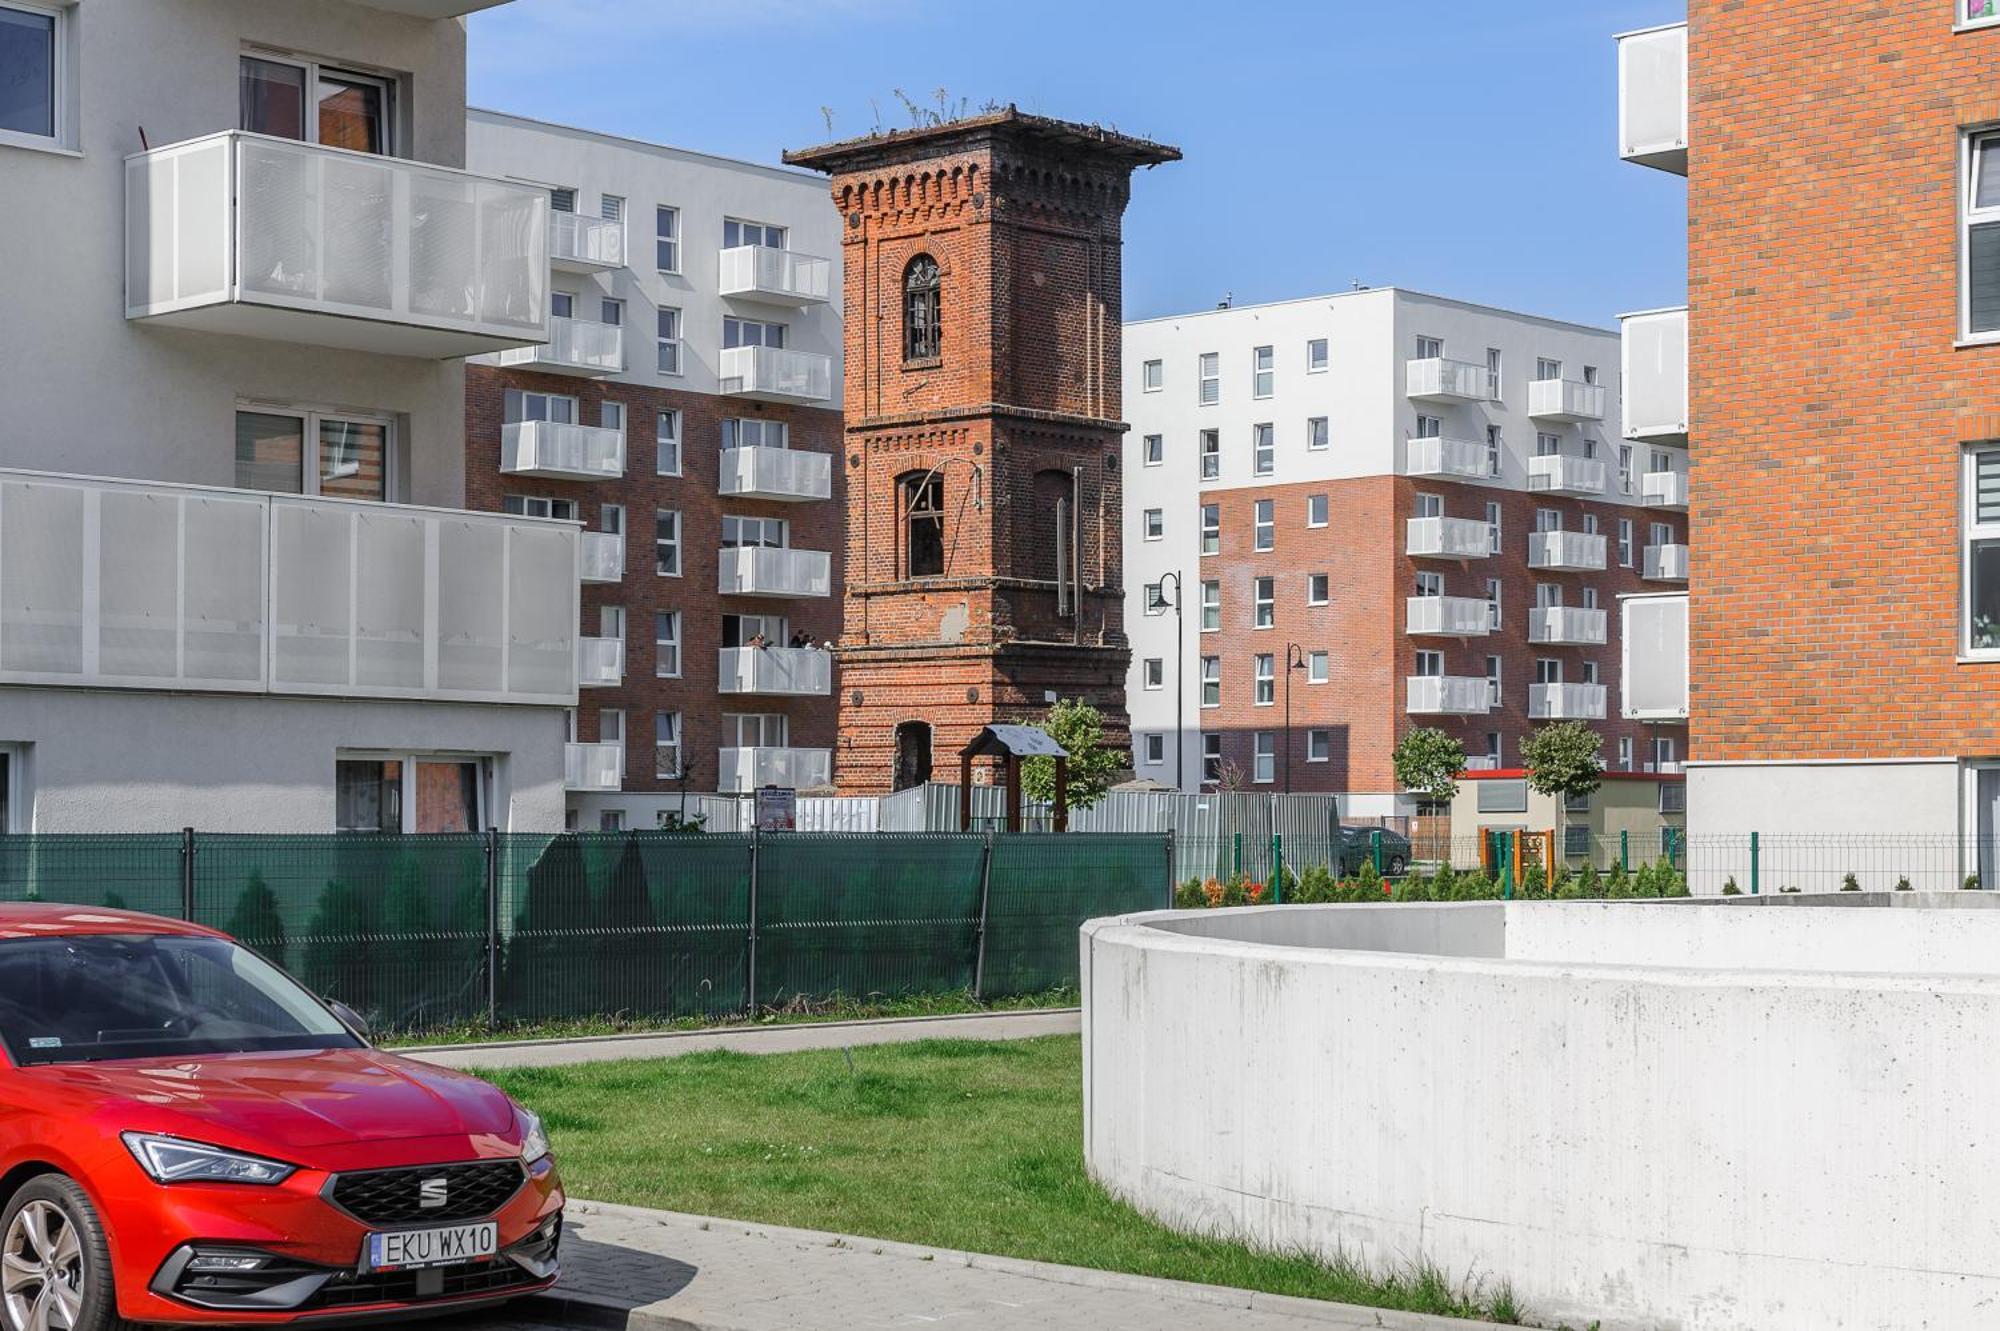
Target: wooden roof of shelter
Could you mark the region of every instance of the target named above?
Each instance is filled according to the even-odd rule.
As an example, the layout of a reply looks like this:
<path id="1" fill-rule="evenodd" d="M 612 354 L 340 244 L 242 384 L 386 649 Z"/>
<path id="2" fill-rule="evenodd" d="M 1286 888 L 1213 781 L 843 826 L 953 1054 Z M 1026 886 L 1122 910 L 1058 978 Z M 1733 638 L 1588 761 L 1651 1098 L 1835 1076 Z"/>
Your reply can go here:
<path id="1" fill-rule="evenodd" d="M 961 758 L 996 756 L 1068 758 L 1069 754 L 1048 734 L 1036 727 L 1020 725 L 989 725 L 961 751 Z"/>

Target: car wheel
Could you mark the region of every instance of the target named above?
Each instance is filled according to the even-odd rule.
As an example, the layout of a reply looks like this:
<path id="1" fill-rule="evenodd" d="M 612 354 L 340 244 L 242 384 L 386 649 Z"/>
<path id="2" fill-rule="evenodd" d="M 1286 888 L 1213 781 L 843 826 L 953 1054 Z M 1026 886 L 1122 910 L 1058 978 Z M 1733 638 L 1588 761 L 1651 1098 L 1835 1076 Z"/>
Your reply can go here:
<path id="1" fill-rule="evenodd" d="M 127 1325 L 117 1316 L 110 1262 L 102 1225 L 86 1194 L 75 1181 L 58 1173 L 37 1177 L 17 1191 L 0 1216 L 0 1318 L 8 1331 L 114 1331 Z"/>
<path id="2" fill-rule="evenodd" d="M 1404 858 L 1399 855 L 1392 855 L 1389 859 L 1387 865 L 1387 877 L 1399 877 L 1404 874 L 1407 866 Z"/>

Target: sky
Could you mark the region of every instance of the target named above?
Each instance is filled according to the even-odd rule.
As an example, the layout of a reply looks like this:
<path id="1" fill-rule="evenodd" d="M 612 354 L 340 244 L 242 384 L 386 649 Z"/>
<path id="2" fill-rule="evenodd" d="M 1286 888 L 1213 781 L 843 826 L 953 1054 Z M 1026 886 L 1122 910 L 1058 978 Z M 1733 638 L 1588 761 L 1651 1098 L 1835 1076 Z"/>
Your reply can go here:
<path id="1" fill-rule="evenodd" d="M 1496 4 L 1446 4 L 1407 0 L 859 0 L 517 0 L 471 18 L 471 100 L 477 105 L 722 155 L 774 163 L 784 149 L 911 124 L 896 90 L 921 103 L 1015 103 L 1025 111 L 1105 124 L 1180 146 L 1186 160 L 1139 173 L 1125 227 L 1126 317 L 1135 319 L 1208 308 L 1228 296 L 1241 305 L 1386 284 L 1608 327 L 1620 312 L 1682 304 L 1685 286 L 1685 184 L 1678 178 L 1617 159 L 1615 32 L 1683 18 L 1678 0 L 1503 0 Z"/>

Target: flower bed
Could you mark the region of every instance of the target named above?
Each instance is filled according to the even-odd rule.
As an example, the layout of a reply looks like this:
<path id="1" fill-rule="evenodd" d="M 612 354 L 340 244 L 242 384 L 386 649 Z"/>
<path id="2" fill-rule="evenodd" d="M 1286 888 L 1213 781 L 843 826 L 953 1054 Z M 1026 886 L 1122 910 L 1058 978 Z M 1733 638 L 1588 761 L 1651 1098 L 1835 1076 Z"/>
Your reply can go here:
<path id="1" fill-rule="evenodd" d="M 1622 864 L 1603 874 L 1590 865 L 1549 882 L 1539 863 L 1530 863 L 1518 885 L 1507 884 L 1480 871 L 1457 872 L 1445 866 L 1429 877 L 1414 874 L 1394 881 L 1383 879 L 1370 864 L 1350 879 L 1337 878 L 1327 866 L 1311 866 L 1299 875 L 1286 870 L 1281 890 L 1274 895 L 1270 886 L 1236 874 L 1224 879 L 1188 879 L 1175 890 L 1176 909 L 1220 909 L 1273 904 L 1302 905 L 1398 902 L 1460 902 L 1507 899 L 1528 900 L 1588 900 L 1685 897 L 1690 895 L 1685 874 L 1665 860 L 1628 872 Z"/>

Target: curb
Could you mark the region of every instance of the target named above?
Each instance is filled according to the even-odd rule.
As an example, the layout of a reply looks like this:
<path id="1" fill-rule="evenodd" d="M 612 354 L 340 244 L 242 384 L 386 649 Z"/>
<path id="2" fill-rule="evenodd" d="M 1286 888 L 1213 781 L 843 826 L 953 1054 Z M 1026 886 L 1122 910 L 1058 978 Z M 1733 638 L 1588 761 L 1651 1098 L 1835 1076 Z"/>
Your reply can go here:
<path id="1" fill-rule="evenodd" d="M 981 1023 L 1040 1018 L 1081 1018 L 1081 1007 L 1063 1007 L 930 1015 L 910 1017 L 813 1022 L 759 1023 L 568 1038 L 405 1046 L 383 1051 L 400 1057 L 423 1058 L 442 1057 L 465 1058 L 491 1052 L 540 1051 L 576 1047 L 614 1047 L 645 1042 L 677 1042 L 748 1038 L 777 1039 L 824 1031 L 892 1030 L 951 1022 Z"/>

